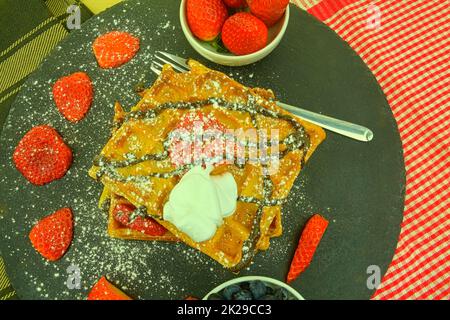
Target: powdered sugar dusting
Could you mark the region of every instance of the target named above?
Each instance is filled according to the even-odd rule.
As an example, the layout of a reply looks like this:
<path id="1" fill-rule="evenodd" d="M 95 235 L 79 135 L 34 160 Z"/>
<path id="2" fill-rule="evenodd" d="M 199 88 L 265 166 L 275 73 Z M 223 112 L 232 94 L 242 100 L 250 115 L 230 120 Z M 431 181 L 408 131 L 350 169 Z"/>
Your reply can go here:
<path id="1" fill-rule="evenodd" d="M 106 233 L 106 214 L 96 206 L 102 187 L 87 176 L 87 171 L 96 155 L 109 137 L 114 102 L 118 100 L 128 109 L 140 99 L 133 90 L 137 84 L 143 83 L 148 87 L 156 77 L 149 71 L 153 53 L 157 50 L 175 52 L 180 55 L 192 54 L 179 28 L 176 11 L 170 8 L 148 8 L 147 4 L 136 1 L 116 6 L 107 14 L 94 17 L 61 43 L 38 71 L 28 80 L 14 105 L 3 132 L 0 157 L 2 174 L 0 180 L 4 195 L 0 210 L 0 223 L 7 228 L 2 234 L 5 251 L 4 255 L 13 282 L 20 296 L 27 298 L 58 299 L 84 299 L 94 283 L 103 275 L 135 298 L 163 298 L 178 299 L 188 295 L 202 296 L 214 286 L 236 276 L 205 255 L 181 243 L 127 241 L 110 238 Z M 42 187 L 32 186 L 15 170 L 10 157 L 20 137 L 32 127 L 40 124 L 49 124 L 59 132 L 73 151 L 74 162 L 64 178 Z M 294 245 L 292 240 L 300 227 L 291 223 L 298 220 L 299 215 L 309 216 L 308 201 L 301 188 L 294 186 L 284 210 L 284 235 L 280 238 L 272 239 L 270 249 L 258 256 L 250 267 L 240 274 L 266 274 L 281 278 Z M 34 251 L 27 238 L 29 230 L 40 218 L 64 206 L 69 206 L 73 210 L 75 224 L 74 239 L 65 256 L 57 262 L 47 262 Z M 76 71 L 85 71 L 90 75 L 94 88 L 94 102 L 85 119 L 76 124 L 66 121 L 58 112 L 52 100 L 51 87 L 59 77 Z M 99 68 L 91 49 L 92 42 L 98 35 L 113 30 L 127 31 L 141 39 L 141 48 L 135 57 L 128 63 L 116 69 L 104 70 Z M 257 81 L 276 82 L 276 76 L 272 79 L 256 79 L 256 74 L 240 69 L 229 72 L 236 80 L 244 82 Z M 72 265 L 80 269 L 81 289 L 69 289 L 66 284 L 69 274 L 66 269 Z"/>

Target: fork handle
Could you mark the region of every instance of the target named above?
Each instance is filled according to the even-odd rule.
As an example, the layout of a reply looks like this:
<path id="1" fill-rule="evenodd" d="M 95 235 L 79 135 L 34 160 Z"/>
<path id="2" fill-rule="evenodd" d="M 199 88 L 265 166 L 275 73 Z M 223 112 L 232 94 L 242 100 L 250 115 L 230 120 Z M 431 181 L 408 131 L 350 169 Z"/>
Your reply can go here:
<path id="1" fill-rule="evenodd" d="M 374 135 L 372 131 L 366 127 L 330 117 L 297 107 L 280 102 L 277 102 L 277 105 L 286 110 L 307 121 L 320 126 L 331 131 L 345 136 L 356 140 L 361 141 L 367 142 L 372 140 Z"/>

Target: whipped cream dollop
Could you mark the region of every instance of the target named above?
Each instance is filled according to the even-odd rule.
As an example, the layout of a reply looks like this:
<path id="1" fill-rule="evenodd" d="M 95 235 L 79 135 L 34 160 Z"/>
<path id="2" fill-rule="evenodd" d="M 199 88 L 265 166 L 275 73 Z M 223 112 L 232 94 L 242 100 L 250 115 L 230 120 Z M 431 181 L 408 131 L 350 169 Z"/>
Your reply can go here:
<path id="1" fill-rule="evenodd" d="M 163 219 L 172 223 L 181 231 L 188 235 L 193 241 L 198 242 L 205 241 L 213 237 L 218 227 L 223 224 L 223 218 L 227 217 L 233 214 L 236 208 L 237 198 L 237 185 L 231 173 L 227 173 L 220 175 L 209 175 L 214 168 L 208 165 L 205 169 L 201 166 L 195 166 L 186 173 L 172 190 L 166 203 L 163 209 Z"/>

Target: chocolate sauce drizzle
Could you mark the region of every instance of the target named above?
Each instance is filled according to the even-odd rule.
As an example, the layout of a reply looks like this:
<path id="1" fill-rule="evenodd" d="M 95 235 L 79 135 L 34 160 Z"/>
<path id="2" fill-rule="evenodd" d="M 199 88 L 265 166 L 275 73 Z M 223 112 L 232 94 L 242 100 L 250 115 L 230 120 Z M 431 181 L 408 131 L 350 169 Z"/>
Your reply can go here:
<path id="1" fill-rule="evenodd" d="M 126 122 L 156 118 L 161 112 L 168 109 L 185 110 L 196 110 L 211 105 L 217 108 L 224 108 L 229 110 L 248 113 L 251 117 L 253 126 L 259 130 L 258 121 L 256 115 L 287 121 L 293 126 L 294 132 L 288 135 L 282 142 L 286 147 L 279 155 L 278 159 L 282 159 L 287 153 L 296 150 L 304 150 L 300 165 L 303 167 L 305 156 L 310 146 L 310 140 L 305 128 L 290 115 L 280 113 L 266 108 L 256 102 L 254 96 L 249 96 L 246 104 L 235 102 L 230 102 L 224 99 L 214 97 L 199 101 L 177 102 L 164 103 L 151 109 L 133 111 L 127 114 L 122 121 L 114 124 L 115 128 L 119 128 Z M 97 180 L 105 175 L 114 181 L 125 182 L 150 183 L 152 178 L 170 178 L 176 176 L 180 176 L 196 164 L 189 164 L 181 166 L 172 171 L 151 173 L 145 176 L 122 176 L 114 169 L 129 167 L 149 160 L 161 161 L 169 158 L 167 138 L 163 144 L 164 151 L 153 154 L 147 154 L 139 158 L 131 154 L 126 155 L 127 159 L 119 161 L 108 159 L 101 155 L 94 159 L 94 165 L 99 167 L 97 174 Z M 263 174 L 263 199 L 258 199 L 254 197 L 239 196 L 237 201 L 256 204 L 258 206 L 249 237 L 243 242 L 243 255 L 239 263 L 229 269 L 235 273 L 249 265 L 257 251 L 257 243 L 261 236 L 260 224 L 265 207 L 283 205 L 286 199 L 271 199 L 273 191 L 273 183 L 269 175 L 264 174 L 268 166 L 262 164 Z M 242 163 L 234 163 L 239 168 L 243 168 Z"/>

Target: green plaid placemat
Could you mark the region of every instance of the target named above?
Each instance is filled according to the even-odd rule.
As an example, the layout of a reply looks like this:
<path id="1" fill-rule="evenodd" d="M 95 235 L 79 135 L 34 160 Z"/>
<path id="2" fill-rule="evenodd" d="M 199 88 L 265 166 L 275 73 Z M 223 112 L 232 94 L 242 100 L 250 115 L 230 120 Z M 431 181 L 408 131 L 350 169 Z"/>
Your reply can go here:
<path id="1" fill-rule="evenodd" d="M 0 122 L 0 132 L 8 113 L 11 105 L 25 80 L 30 73 L 34 71 L 60 40 L 61 40 L 71 31 L 66 28 L 67 8 L 73 4 L 78 4 L 78 0 L 0 0 Z M 13 299 L 17 298 L 5 272 L 4 262 L 0 256 L 0 300 Z M 80 4 L 81 12 L 81 20 L 84 21 L 92 15 L 84 6 Z"/>

